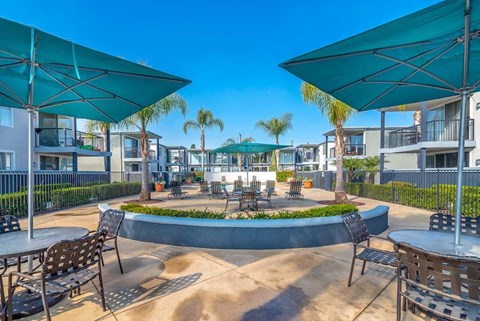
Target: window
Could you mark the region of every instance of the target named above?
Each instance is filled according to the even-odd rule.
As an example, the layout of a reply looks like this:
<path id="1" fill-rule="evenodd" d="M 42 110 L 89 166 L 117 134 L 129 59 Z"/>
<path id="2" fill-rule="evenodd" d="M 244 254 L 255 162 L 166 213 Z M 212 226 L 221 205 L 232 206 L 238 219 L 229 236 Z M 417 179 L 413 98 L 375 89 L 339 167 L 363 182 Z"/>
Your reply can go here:
<path id="1" fill-rule="evenodd" d="M 457 166 L 458 153 L 445 153 L 443 154 L 439 154 L 427 155 L 426 162 L 426 167 L 429 168 L 456 168 Z M 469 166 L 469 153 L 465 153 L 465 159 L 464 166 L 467 167 Z"/>
<path id="2" fill-rule="evenodd" d="M 130 172 L 136 172 L 141 171 L 141 164 L 135 163 L 126 163 L 125 166 L 125 171 Z"/>
<path id="3" fill-rule="evenodd" d="M 40 170 L 58 170 L 59 168 L 59 159 L 58 157 L 44 156 L 40 156 Z"/>
<path id="4" fill-rule="evenodd" d="M 0 107 L 0 126 L 4 126 L 13 127 L 13 113 L 12 108 L 4 107 Z"/>
<path id="5" fill-rule="evenodd" d="M 61 159 L 60 157 L 60 170 L 65 171 L 73 171 L 73 159 L 71 158 L 62 157 Z"/>
<path id="6" fill-rule="evenodd" d="M 13 152 L 0 152 L 0 170 L 13 170 Z"/>

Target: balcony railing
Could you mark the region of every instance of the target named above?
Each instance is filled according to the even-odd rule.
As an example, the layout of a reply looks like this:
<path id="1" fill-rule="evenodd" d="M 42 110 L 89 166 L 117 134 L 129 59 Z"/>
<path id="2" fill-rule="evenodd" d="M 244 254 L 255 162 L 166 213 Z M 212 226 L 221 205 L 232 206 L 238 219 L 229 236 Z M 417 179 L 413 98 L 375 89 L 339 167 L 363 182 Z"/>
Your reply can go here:
<path id="1" fill-rule="evenodd" d="M 141 148 L 139 147 L 125 147 L 124 150 L 124 158 L 141 158 Z"/>
<path id="2" fill-rule="evenodd" d="M 366 145 L 364 144 L 345 144 L 344 155 L 345 156 L 365 156 L 366 150 Z M 336 157 L 336 153 L 335 148 L 330 148 L 329 153 L 329 158 L 334 158 Z"/>
<path id="3" fill-rule="evenodd" d="M 460 120 L 456 119 L 452 120 L 437 120 L 426 122 L 426 131 L 425 133 L 426 137 L 425 141 L 430 142 L 437 142 L 458 141 L 459 137 Z M 408 127 L 393 131 L 389 133 L 385 143 L 386 148 L 394 148 L 418 144 L 418 143 L 422 141 L 421 125 L 416 125 L 414 126 Z M 465 140 L 473 140 L 474 136 L 474 119 L 468 119 L 465 135 Z"/>
<path id="4" fill-rule="evenodd" d="M 104 142 L 103 138 L 99 136 L 78 131 L 76 133 L 76 141 L 72 130 L 67 128 L 36 128 L 36 147 L 78 147 L 85 150 L 104 151 Z"/>

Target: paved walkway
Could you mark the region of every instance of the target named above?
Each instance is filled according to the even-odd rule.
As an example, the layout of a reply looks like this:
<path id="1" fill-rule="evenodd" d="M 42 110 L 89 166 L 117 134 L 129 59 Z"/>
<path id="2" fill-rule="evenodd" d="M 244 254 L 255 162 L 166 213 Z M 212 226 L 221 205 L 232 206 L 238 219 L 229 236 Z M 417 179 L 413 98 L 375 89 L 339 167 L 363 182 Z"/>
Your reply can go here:
<path id="1" fill-rule="evenodd" d="M 241 320 L 246 321 L 313 320 L 395 320 L 395 287 L 394 270 L 372 264 L 368 265 L 364 276 L 360 278 L 360 264 L 357 265 L 351 289 L 346 286 L 352 251 L 351 244 L 345 244 L 321 247 L 283 250 L 222 250 L 179 247 L 120 239 L 119 243 L 125 274 L 121 276 L 113 252 L 106 254 L 104 276 L 108 308 L 107 312 L 102 311 L 99 296 L 91 285 L 84 287 L 81 295 L 71 299 L 65 299 L 50 310 L 54 320 L 169 320 L 178 321 L 203 320 L 214 321 Z M 35 227 L 60 226 L 82 226 L 94 230 L 98 219 L 98 211 L 95 205 L 89 205 L 41 216 L 35 218 Z M 429 212 L 387 203 L 390 207 L 390 229 L 411 228 L 427 228 Z M 159 205 L 177 208 L 197 208 L 222 209 L 224 201 L 195 197 L 185 200 L 167 201 Z M 287 204 L 293 208 L 315 206 L 317 200 L 333 199 L 333 193 L 317 189 L 304 190 L 306 200 Z M 365 209 L 386 203 L 358 198 L 357 200 L 365 203 Z M 402 320 L 421 320 L 424 316 L 415 316 L 407 312 Z M 278 208 L 284 201 L 279 197 L 274 199 L 274 206 Z M 42 312 L 27 320 L 43 320 Z M 166 199 L 166 193 L 154 193 L 154 197 Z M 110 204 L 117 205 L 126 199 L 116 199 Z"/>

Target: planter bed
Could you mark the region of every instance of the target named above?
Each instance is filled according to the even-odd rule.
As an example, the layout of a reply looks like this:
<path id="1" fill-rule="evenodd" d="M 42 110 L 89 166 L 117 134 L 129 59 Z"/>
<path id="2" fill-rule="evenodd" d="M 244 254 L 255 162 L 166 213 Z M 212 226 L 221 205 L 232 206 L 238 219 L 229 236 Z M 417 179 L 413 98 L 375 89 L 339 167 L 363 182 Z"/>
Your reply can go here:
<path id="1" fill-rule="evenodd" d="M 134 240 L 173 245 L 206 248 L 231 249 L 277 249 L 311 247 L 349 242 L 351 241 L 349 234 L 340 216 L 296 219 L 256 220 L 221 220 L 168 217 L 131 213 L 127 212 L 120 231 L 120 236 Z M 370 210 L 360 212 L 371 234 L 379 234 L 388 228 L 388 206 L 378 206 Z M 108 204 L 99 204 L 99 211 L 103 212 L 111 208 Z"/>

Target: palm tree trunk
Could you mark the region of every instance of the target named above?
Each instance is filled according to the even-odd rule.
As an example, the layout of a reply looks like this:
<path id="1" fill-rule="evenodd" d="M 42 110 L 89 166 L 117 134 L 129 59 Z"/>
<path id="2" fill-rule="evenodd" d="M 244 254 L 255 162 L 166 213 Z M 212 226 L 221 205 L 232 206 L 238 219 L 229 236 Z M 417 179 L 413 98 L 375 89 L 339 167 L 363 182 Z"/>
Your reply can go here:
<path id="1" fill-rule="evenodd" d="M 343 175 L 343 156 L 345 148 L 343 129 L 343 126 L 341 122 L 337 122 L 335 130 L 335 136 L 336 160 L 337 168 L 336 170 L 337 174 L 336 178 L 335 197 L 335 203 L 345 203 L 348 199 L 345 190 Z"/>
<path id="2" fill-rule="evenodd" d="M 276 159 L 275 170 L 278 171 L 279 157 L 279 150 L 277 150 L 279 149 L 275 150 L 275 157 Z M 279 138 L 280 137 L 276 136 L 276 144 L 279 145 Z"/>
<path id="3" fill-rule="evenodd" d="M 201 134 L 201 168 L 202 172 L 204 177 L 205 177 L 204 163 L 205 145 L 205 139 L 204 132 L 202 129 Z"/>
<path id="4" fill-rule="evenodd" d="M 140 201 L 147 201 L 151 200 L 151 196 L 150 189 L 148 173 L 149 173 L 148 162 L 149 147 L 148 144 L 148 136 L 146 131 L 141 130 L 141 143 L 142 165 L 142 184 L 141 188 L 140 197 L 139 196 Z"/>

